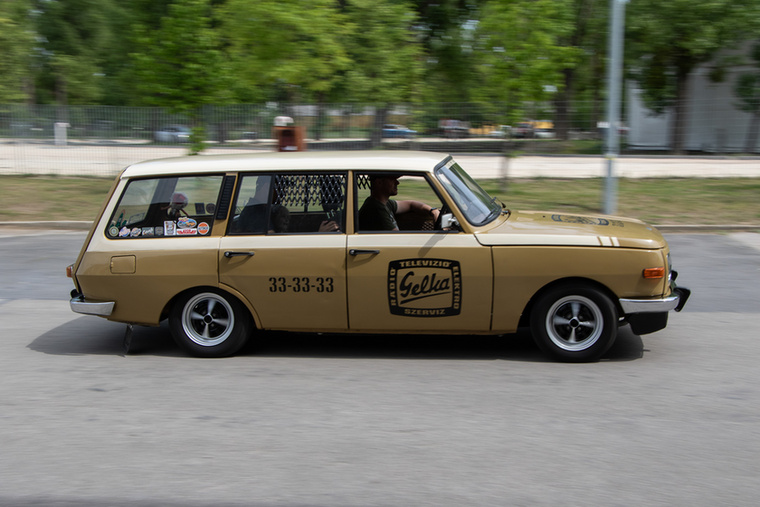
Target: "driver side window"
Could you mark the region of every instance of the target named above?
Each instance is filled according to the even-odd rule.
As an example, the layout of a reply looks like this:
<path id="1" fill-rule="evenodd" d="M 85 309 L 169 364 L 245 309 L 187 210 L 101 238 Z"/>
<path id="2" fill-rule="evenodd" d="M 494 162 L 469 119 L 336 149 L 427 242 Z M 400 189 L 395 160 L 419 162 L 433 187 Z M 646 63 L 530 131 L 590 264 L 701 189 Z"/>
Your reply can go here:
<path id="1" fill-rule="evenodd" d="M 443 203 L 424 175 L 396 173 L 392 174 L 372 173 L 358 173 L 355 179 L 356 211 L 356 230 L 360 232 L 375 232 L 388 231 L 392 221 L 384 219 L 380 220 L 370 219 L 371 215 L 375 213 L 391 213 L 399 232 L 419 231 L 430 232 L 435 230 L 435 217 L 428 211 L 431 207 L 440 210 Z M 387 181 L 379 183 L 375 180 L 397 176 L 398 185 Z M 377 197 L 386 198 L 391 202 L 387 205 L 388 211 L 379 204 Z M 405 212 L 405 206 L 397 206 L 403 202 L 409 202 L 416 203 L 411 210 Z M 424 204 L 424 210 L 418 209 L 418 203 Z"/>

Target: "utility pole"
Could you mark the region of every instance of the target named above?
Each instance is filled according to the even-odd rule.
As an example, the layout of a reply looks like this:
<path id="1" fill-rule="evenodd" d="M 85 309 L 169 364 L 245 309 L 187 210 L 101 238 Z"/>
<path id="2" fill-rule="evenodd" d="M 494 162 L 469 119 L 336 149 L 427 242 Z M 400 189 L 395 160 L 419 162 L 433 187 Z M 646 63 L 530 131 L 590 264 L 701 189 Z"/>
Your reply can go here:
<path id="1" fill-rule="evenodd" d="M 620 116 L 621 98 L 625 4 L 629 0 L 611 0 L 611 13 L 609 27 L 609 33 L 608 52 L 609 56 L 608 67 L 608 80 L 607 115 L 606 150 L 605 156 L 607 167 L 603 208 L 604 214 L 615 214 L 617 210 L 617 181 L 615 173 L 615 166 L 619 153 L 619 134 L 618 129 Z"/>

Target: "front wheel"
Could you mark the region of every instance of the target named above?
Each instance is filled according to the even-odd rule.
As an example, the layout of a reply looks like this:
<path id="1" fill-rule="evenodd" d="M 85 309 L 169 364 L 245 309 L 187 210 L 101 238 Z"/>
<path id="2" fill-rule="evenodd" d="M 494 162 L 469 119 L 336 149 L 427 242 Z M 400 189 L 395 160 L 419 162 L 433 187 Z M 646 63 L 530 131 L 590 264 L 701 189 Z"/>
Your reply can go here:
<path id="1" fill-rule="evenodd" d="M 560 360 L 571 362 L 595 361 L 613 344 L 617 334 L 618 320 L 616 308 L 610 298 L 600 291 L 591 287 L 561 286 L 550 290 L 538 298 L 531 313 L 531 330 L 535 341 L 543 351 Z"/>
<path id="2" fill-rule="evenodd" d="M 194 356 L 201 357 L 223 357 L 232 355 L 245 345 L 252 330 L 251 318 L 249 312 L 238 300 L 222 292 L 211 288 L 199 291 L 191 292 L 179 298 L 170 313 L 169 322 L 172 335 L 177 344 Z"/>

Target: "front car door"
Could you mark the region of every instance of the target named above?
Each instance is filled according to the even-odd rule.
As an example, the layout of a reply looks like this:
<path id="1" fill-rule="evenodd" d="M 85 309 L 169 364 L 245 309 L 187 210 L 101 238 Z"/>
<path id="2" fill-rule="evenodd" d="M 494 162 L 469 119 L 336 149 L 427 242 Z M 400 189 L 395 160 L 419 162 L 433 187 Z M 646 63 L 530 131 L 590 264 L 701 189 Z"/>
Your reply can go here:
<path id="1" fill-rule="evenodd" d="M 435 230 L 424 220 L 406 221 L 399 217 L 399 231 L 379 231 L 363 230 L 357 213 L 369 193 L 369 173 L 354 173 L 354 187 L 355 233 L 348 237 L 346 265 L 348 284 L 349 328 L 353 331 L 367 331 L 459 333 L 488 331 L 491 325 L 492 263 L 490 248 L 479 245 L 472 232 Z M 422 174 L 407 174 L 400 180 L 397 200 L 418 200 L 434 207 L 441 207 L 443 203 L 429 176 Z"/>

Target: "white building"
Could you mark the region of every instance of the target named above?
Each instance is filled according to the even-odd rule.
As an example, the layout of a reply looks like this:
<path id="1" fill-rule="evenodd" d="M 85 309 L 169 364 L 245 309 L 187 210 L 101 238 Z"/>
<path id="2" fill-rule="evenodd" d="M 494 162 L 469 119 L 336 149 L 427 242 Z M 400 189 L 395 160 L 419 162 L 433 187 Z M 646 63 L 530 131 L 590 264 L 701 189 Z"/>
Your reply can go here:
<path id="1" fill-rule="evenodd" d="M 751 44 L 747 44 L 742 51 L 726 52 L 723 56 L 744 56 L 745 64 L 727 68 L 722 82 L 713 82 L 709 75 L 714 64 L 708 63 L 699 67 L 690 75 L 689 82 L 688 116 L 683 149 L 713 153 L 744 152 L 748 132 L 752 115 L 735 108 L 739 101 L 733 91 L 737 79 L 740 74 L 751 72 L 760 72 L 752 63 L 748 55 Z M 669 150 L 671 146 L 671 122 L 673 115 L 669 111 L 658 117 L 644 105 L 640 91 L 633 82 L 629 82 L 627 97 L 629 130 L 628 137 L 628 148 L 647 150 Z M 756 142 L 754 152 L 760 151 L 760 143 Z"/>

